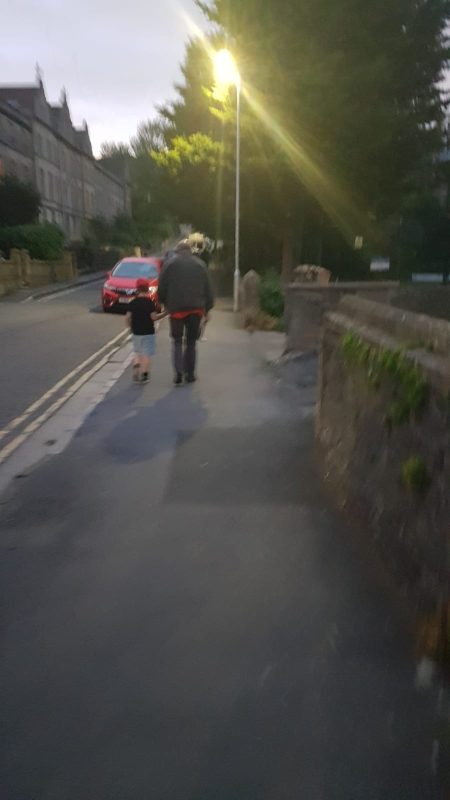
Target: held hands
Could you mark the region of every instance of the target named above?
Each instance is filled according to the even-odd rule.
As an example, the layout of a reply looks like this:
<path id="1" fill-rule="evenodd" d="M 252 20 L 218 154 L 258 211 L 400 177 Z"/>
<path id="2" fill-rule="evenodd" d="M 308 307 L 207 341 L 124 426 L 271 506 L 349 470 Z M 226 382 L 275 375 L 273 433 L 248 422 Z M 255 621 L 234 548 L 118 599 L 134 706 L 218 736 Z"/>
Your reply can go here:
<path id="1" fill-rule="evenodd" d="M 159 313 L 155 312 L 152 313 L 151 316 L 152 321 L 156 322 L 168 316 L 168 311 L 164 311 Z"/>

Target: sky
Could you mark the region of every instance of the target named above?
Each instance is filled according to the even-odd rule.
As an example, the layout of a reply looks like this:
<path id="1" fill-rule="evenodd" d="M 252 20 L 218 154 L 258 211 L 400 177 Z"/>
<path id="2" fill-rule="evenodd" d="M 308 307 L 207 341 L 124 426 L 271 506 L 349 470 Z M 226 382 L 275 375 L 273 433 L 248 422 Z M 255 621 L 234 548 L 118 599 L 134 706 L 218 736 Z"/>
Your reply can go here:
<path id="1" fill-rule="evenodd" d="M 155 115 L 157 105 L 175 96 L 173 86 L 180 76 L 180 63 L 183 59 L 186 40 L 195 32 L 196 26 L 205 29 L 205 21 L 193 0 L 0 0 L 1 12 L 0 57 L 0 83 L 34 83 L 37 62 L 40 66 L 48 100 L 55 104 L 59 99 L 62 87 L 66 87 L 73 123 L 79 127 L 86 118 L 95 154 L 103 141 L 127 141 L 136 131 L 138 123 Z"/>

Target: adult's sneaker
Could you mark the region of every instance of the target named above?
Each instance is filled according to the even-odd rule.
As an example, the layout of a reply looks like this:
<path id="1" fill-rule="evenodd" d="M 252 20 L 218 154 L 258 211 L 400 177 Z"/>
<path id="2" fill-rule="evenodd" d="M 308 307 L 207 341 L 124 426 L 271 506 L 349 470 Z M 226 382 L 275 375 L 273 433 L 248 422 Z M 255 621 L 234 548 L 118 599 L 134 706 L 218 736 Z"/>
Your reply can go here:
<path id="1" fill-rule="evenodd" d="M 175 386 L 181 386 L 183 382 L 183 377 L 181 373 L 177 373 L 174 379 L 174 382 Z"/>

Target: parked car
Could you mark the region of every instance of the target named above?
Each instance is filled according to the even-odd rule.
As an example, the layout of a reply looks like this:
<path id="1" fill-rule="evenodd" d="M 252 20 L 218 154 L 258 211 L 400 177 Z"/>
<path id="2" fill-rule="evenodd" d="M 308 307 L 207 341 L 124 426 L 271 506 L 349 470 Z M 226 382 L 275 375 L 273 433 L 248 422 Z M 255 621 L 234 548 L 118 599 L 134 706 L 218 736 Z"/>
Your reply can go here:
<path id="1" fill-rule="evenodd" d="M 158 307 L 158 284 L 161 265 L 161 259 L 154 257 L 139 258 L 135 257 L 129 257 L 121 260 L 108 275 L 102 289 L 101 299 L 103 311 L 107 312 L 118 309 L 126 309 L 127 305 L 137 293 L 136 283 L 139 278 L 145 278 L 150 284 L 149 292 Z"/>

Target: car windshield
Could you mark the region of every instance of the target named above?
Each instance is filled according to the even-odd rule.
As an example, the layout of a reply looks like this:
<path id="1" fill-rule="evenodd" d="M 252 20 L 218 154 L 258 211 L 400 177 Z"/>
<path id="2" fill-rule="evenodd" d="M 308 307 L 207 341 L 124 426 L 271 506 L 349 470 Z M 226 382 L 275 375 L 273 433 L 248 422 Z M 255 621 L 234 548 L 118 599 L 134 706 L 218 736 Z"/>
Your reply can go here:
<path id="1" fill-rule="evenodd" d="M 119 263 L 113 272 L 113 277 L 132 278 L 139 278 L 154 279 L 158 277 L 158 269 L 156 265 L 148 262 L 134 261 L 126 261 Z"/>

